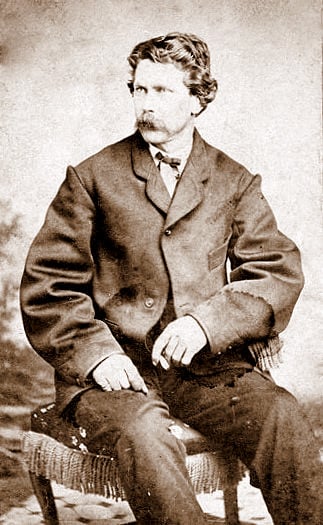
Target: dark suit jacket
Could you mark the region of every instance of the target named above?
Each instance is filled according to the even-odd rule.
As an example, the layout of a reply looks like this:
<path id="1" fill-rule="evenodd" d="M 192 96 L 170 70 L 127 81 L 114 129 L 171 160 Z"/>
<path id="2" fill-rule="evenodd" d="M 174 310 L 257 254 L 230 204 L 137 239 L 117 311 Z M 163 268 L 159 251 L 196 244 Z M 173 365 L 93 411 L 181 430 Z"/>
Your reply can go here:
<path id="1" fill-rule="evenodd" d="M 149 331 L 162 315 L 171 289 L 176 317 L 189 314 L 198 321 L 206 333 L 212 353 L 224 352 L 229 348 L 246 343 L 256 345 L 273 339 L 287 324 L 303 284 L 299 253 L 294 244 L 277 230 L 275 219 L 260 189 L 260 175 L 253 176 L 245 168 L 202 140 L 196 130 L 192 151 L 171 203 L 166 189 L 146 144 L 138 133 L 104 149 L 75 168 L 69 166 L 66 178 L 51 205 L 44 224 L 29 252 L 21 287 L 21 303 L 26 333 L 34 349 L 56 369 L 58 402 L 63 407 L 81 388 L 86 388 L 90 373 L 96 365 L 112 353 L 123 351 L 116 334 L 121 333 L 142 341 Z M 228 284 L 226 265 L 228 259 L 231 267 Z"/>

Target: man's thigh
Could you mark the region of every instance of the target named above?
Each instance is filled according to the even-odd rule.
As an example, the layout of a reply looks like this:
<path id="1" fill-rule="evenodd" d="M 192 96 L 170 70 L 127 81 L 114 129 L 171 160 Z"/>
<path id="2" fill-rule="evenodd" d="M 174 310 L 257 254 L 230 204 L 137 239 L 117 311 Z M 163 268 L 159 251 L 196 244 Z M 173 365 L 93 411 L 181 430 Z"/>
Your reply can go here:
<path id="1" fill-rule="evenodd" d="M 235 450 L 238 456 L 249 463 L 254 456 L 264 422 L 275 404 L 283 398 L 287 404 L 296 402 L 293 396 L 278 386 L 270 379 L 254 370 L 234 378 L 226 384 L 207 385 L 203 378 L 193 380 L 183 381 L 177 385 L 176 392 L 171 401 L 167 398 L 171 413 L 180 418 L 185 422 L 198 430 L 214 442 L 216 447 Z"/>
<path id="2" fill-rule="evenodd" d="M 158 429 L 167 429 L 171 423 L 168 408 L 155 388 L 150 388 L 148 395 L 130 390 L 125 390 L 106 392 L 97 387 L 83 393 L 70 410 L 70 414 L 77 425 L 85 429 L 87 438 L 86 440 L 89 450 L 96 453 L 112 453 L 119 438 L 127 433 L 140 434 L 143 429 L 154 432 Z"/>

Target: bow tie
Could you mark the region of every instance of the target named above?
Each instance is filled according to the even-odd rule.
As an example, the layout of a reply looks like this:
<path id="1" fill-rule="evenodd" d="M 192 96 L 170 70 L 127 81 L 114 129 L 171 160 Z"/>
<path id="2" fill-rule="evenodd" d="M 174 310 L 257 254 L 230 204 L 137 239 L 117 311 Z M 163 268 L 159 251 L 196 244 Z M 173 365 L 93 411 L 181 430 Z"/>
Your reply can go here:
<path id="1" fill-rule="evenodd" d="M 181 163 L 181 159 L 179 158 L 174 157 L 174 158 L 164 155 L 160 152 L 159 151 L 156 155 L 156 159 L 167 164 L 176 169 Z"/>

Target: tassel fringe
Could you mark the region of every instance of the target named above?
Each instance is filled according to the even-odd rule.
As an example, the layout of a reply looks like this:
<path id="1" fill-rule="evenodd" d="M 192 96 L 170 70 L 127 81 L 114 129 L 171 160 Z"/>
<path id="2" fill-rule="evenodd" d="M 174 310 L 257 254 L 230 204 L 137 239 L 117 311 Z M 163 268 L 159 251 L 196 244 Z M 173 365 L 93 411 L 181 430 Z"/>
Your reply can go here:
<path id="1" fill-rule="evenodd" d="M 263 371 L 265 371 L 271 368 L 278 368 L 282 361 L 281 355 L 282 343 L 277 335 L 276 337 L 269 338 L 264 341 L 259 341 L 248 345 L 248 348 L 256 362 L 257 366 Z"/>
<path id="2" fill-rule="evenodd" d="M 126 496 L 120 480 L 117 461 L 115 458 L 72 449 L 44 434 L 29 431 L 23 432 L 22 443 L 23 458 L 28 470 L 38 476 L 42 476 L 63 485 L 68 488 L 80 491 L 84 493 L 92 493 L 116 500 L 125 500 Z M 229 464 L 215 452 L 204 452 L 204 453 L 187 456 L 186 463 L 189 475 L 196 493 L 209 493 L 233 484 L 237 484 L 243 478 L 243 472 L 237 460 Z"/>
<path id="3" fill-rule="evenodd" d="M 39 476 L 39 475 L 63 485 L 68 488 L 80 491 L 84 493 L 92 493 L 117 500 L 126 499 L 119 477 L 117 463 L 113 457 L 101 456 L 72 449 L 45 435 L 32 432 L 24 432 L 23 437 L 23 445 L 22 449 L 24 461 L 26 463 L 28 470 Z"/>

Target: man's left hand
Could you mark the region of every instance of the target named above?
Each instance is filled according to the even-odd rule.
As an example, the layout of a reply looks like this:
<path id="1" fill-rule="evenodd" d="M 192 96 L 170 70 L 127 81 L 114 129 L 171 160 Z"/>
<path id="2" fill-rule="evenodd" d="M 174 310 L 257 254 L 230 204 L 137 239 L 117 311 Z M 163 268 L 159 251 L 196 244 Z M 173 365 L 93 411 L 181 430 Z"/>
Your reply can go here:
<path id="1" fill-rule="evenodd" d="M 152 353 L 152 362 L 156 367 L 159 363 L 166 371 L 172 363 L 176 366 L 188 366 L 191 362 L 193 358 L 207 343 L 207 339 L 205 334 L 201 327 L 195 319 L 189 315 L 184 316 L 171 322 L 170 322 L 154 343 Z"/>

